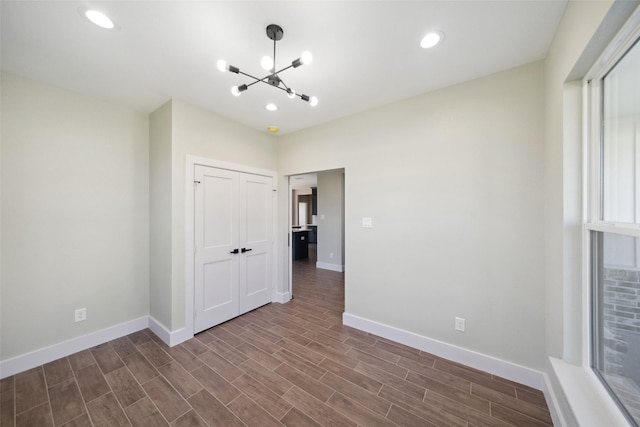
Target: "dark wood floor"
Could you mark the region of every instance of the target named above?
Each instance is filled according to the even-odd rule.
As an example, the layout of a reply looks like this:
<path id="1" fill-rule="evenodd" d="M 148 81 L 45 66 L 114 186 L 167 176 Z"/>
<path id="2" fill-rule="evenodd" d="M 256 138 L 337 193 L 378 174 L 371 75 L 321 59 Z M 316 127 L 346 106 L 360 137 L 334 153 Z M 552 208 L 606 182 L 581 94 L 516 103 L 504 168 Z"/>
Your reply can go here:
<path id="1" fill-rule="evenodd" d="M 169 348 L 147 329 L 1 380 L 0 426 L 162 426 L 357 426 L 549 426 L 552 420 L 541 392 L 342 325 L 344 290 L 343 274 L 315 268 L 315 259 L 294 263 L 294 300 L 286 304 L 271 304 L 199 334 L 185 343 Z"/>

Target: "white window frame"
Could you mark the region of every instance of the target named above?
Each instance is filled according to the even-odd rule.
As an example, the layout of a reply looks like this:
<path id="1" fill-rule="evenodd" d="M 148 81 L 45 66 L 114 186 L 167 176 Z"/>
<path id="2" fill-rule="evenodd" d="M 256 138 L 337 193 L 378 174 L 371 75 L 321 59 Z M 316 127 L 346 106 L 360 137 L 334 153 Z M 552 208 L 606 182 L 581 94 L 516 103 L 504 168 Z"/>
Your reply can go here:
<path id="1" fill-rule="evenodd" d="M 591 371 L 593 362 L 591 348 L 593 339 L 591 273 L 591 231 L 610 233 L 640 238 L 640 223 L 626 223 L 603 221 L 602 150 L 602 111 L 603 79 L 640 37 L 640 9 L 637 9 L 622 29 L 605 50 L 599 59 L 583 79 L 583 136 L 583 248 L 582 252 L 583 292 L 583 334 L 582 367 Z M 611 404 L 617 406 L 604 385 L 599 383 L 599 394 Z"/>

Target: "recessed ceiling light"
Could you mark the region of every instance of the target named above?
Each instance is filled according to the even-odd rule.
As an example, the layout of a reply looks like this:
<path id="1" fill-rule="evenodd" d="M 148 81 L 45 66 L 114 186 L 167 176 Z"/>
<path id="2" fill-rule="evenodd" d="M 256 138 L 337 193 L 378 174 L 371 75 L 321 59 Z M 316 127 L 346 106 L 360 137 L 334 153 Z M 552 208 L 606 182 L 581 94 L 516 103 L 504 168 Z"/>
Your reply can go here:
<path id="1" fill-rule="evenodd" d="M 271 103 L 266 105 L 266 109 L 270 111 L 277 111 L 278 107 L 275 104 Z"/>
<path id="2" fill-rule="evenodd" d="M 444 37 L 444 33 L 439 31 L 431 32 L 424 36 L 420 43 L 422 48 L 430 48 L 435 46 L 443 41 Z"/>
<path id="3" fill-rule="evenodd" d="M 277 126 L 268 126 L 267 129 L 270 133 L 278 133 L 279 129 Z"/>
<path id="4" fill-rule="evenodd" d="M 103 13 L 99 11 L 95 10 L 86 10 L 84 13 L 85 17 L 93 23 L 98 26 L 105 29 L 114 29 L 115 25 L 113 21 L 107 16 Z"/>

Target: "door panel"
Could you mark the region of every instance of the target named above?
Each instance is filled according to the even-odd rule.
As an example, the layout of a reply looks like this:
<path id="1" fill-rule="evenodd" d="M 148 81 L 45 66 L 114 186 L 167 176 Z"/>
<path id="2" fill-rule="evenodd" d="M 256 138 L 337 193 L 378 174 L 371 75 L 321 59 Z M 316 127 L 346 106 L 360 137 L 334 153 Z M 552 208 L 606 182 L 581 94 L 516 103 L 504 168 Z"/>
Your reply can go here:
<path id="1" fill-rule="evenodd" d="M 194 331 L 198 332 L 239 315 L 239 255 L 231 253 L 239 247 L 237 198 L 239 188 L 237 173 L 203 166 L 195 166 L 195 180 L 201 182 L 196 186 L 195 205 L 195 242 L 196 246 L 194 296 L 195 326 Z"/>
<path id="2" fill-rule="evenodd" d="M 233 288 L 235 263 L 230 260 L 221 260 L 223 261 L 209 263 L 203 265 L 203 307 L 205 311 L 231 305 L 232 301 L 237 300 L 237 293 Z M 229 314 L 233 314 L 232 310 Z"/>
<path id="3" fill-rule="evenodd" d="M 258 298 L 258 294 L 268 291 L 268 281 L 264 278 L 269 276 L 269 257 L 267 253 L 248 255 L 245 261 L 246 271 L 246 293 L 245 298 Z M 255 307 L 248 309 L 250 310 L 266 303 L 265 301 L 263 303 Z"/>
<path id="4" fill-rule="evenodd" d="M 235 188 L 237 185 L 233 176 L 218 176 L 204 174 L 202 179 L 204 194 L 204 240 L 203 247 L 208 248 L 212 248 L 232 245 L 237 242 L 237 236 L 235 231 L 237 212 L 235 208 L 233 200 L 236 195 L 237 189 Z"/>

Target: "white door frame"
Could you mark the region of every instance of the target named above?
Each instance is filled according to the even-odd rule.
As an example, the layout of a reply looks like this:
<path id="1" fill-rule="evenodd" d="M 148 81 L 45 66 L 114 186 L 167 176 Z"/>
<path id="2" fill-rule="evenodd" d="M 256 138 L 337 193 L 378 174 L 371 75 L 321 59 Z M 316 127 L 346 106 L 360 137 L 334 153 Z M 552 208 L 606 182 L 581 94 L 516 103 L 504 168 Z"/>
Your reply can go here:
<path id="1" fill-rule="evenodd" d="M 194 255 L 194 229 L 195 225 L 194 216 L 194 169 L 196 165 L 200 165 L 240 172 L 271 177 L 273 188 L 273 230 L 272 253 L 274 254 L 272 262 L 272 276 L 271 280 L 272 286 L 272 301 L 276 301 L 275 294 L 277 287 L 277 277 L 279 257 L 277 242 L 277 235 L 278 231 L 277 224 L 278 217 L 277 212 L 278 199 L 277 194 L 277 172 L 263 169 L 191 155 L 187 155 L 185 173 L 185 265 L 185 312 L 184 333 L 181 337 L 180 342 L 194 337 L 194 264 L 195 260 Z"/>

